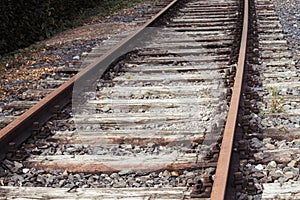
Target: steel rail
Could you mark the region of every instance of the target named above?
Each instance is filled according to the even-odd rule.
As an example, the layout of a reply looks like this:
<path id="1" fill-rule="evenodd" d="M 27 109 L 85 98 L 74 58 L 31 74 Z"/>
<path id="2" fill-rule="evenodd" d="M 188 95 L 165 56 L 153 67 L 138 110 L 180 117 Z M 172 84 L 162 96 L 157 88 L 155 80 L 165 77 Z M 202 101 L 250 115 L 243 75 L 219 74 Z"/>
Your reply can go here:
<path id="1" fill-rule="evenodd" d="M 236 75 L 234 85 L 232 90 L 232 94 L 228 113 L 221 146 L 217 167 L 212 190 L 211 195 L 211 200 L 221 200 L 225 199 L 227 182 L 229 169 L 230 165 L 230 161 L 233 145 L 234 136 L 237 119 L 239 106 L 240 96 L 241 96 L 243 79 L 245 59 L 246 55 L 247 40 L 249 7 L 248 0 L 244 0 L 243 28 L 240 46 L 238 61 Z"/>
<path id="2" fill-rule="evenodd" d="M 47 121 L 56 113 L 57 105 L 61 108 L 71 102 L 73 87 L 76 81 L 81 83 L 86 84 L 90 83 L 89 77 L 96 74 L 98 78 L 108 69 L 110 64 L 117 58 L 125 54 L 132 43 L 136 43 L 137 38 L 144 34 L 145 34 L 145 29 L 151 26 L 157 19 L 168 11 L 172 7 L 173 7 L 178 0 L 174 0 L 166 6 L 158 13 L 132 34 L 124 39 L 113 48 L 97 59 L 89 65 L 76 75 L 71 78 L 66 82 L 44 98 L 35 105 L 28 110 L 15 120 L 2 129 L 0 131 L 0 160 L 4 158 L 6 153 L 8 152 L 10 142 L 14 142 L 14 146 L 18 146 L 28 138 L 30 137 L 33 131 L 33 125 L 36 121 L 40 125 L 44 124 Z"/>

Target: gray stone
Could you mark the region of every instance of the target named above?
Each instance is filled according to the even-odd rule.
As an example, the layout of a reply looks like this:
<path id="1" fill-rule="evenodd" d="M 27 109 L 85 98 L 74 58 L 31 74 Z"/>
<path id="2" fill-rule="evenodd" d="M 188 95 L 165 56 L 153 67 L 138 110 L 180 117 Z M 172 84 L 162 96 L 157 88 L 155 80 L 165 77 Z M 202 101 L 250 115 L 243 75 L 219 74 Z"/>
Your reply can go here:
<path id="1" fill-rule="evenodd" d="M 139 183 L 135 183 L 137 182 L 133 183 L 133 187 L 141 187 L 141 184 Z"/>
<path id="2" fill-rule="evenodd" d="M 160 173 L 159 176 L 160 177 L 165 179 L 169 179 L 171 175 L 169 171 L 168 170 L 164 170 L 166 171 Z"/>
<path id="3" fill-rule="evenodd" d="M 87 184 L 85 184 L 80 187 L 84 188 L 87 188 L 91 187 Z"/>
<path id="4" fill-rule="evenodd" d="M 264 169 L 264 166 L 261 164 L 259 164 L 255 166 L 255 170 L 256 169 L 260 171 Z"/>
<path id="5" fill-rule="evenodd" d="M 283 151 L 281 151 L 274 155 L 273 155 L 272 159 L 278 163 L 286 163 L 290 162 L 293 158 L 292 159 L 293 151 L 285 150 Z"/>
<path id="6" fill-rule="evenodd" d="M 263 127 L 271 127 L 271 122 L 266 118 L 265 118 L 261 120 L 261 123 Z"/>
<path id="7" fill-rule="evenodd" d="M 250 146 L 255 149 L 259 149 L 259 148 L 263 147 L 263 145 L 261 141 L 257 138 L 252 138 L 250 142 Z"/>
<path id="8" fill-rule="evenodd" d="M 23 168 L 22 171 L 25 175 L 27 173 L 31 170 L 27 168 Z"/>
<path id="9" fill-rule="evenodd" d="M 74 60 L 79 60 L 80 58 L 80 56 L 76 55 L 78 56 L 74 56 L 73 59 Z"/>
<path id="10" fill-rule="evenodd" d="M 148 144 L 147 142 L 147 147 L 150 148 L 154 148 L 158 145 L 157 144 L 153 142 L 149 142 Z"/>
<path id="11" fill-rule="evenodd" d="M 65 185 L 66 181 L 63 179 L 64 180 L 60 180 L 59 183 L 59 187 L 63 187 Z"/>
<path id="12" fill-rule="evenodd" d="M 257 171 L 251 174 L 251 176 L 255 178 L 260 179 L 266 176 L 262 171 Z"/>
<path id="13" fill-rule="evenodd" d="M 238 198 L 238 200 L 248 200 L 248 194 L 244 193 L 242 193 Z"/>
<path id="14" fill-rule="evenodd" d="M 152 187 L 154 185 L 154 181 L 152 180 L 148 180 L 145 182 L 147 187 Z"/>
<path id="15" fill-rule="evenodd" d="M 293 124 L 288 124 L 284 126 L 286 130 L 287 129 L 291 129 L 295 128 L 295 125 Z"/>
<path id="16" fill-rule="evenodd" d="M 289 171 L 284 173 L 284 177 L 285 181 L 289 181 L 287 180 L 291 179 L 295 177 L 293 172 Z"/>
<path id="17" fill-rule="evenodd" d="M 264 144 L 271 144 L 272 140 L 272 138 L 264 138 L 263 141 Z"/>
<path id="18" fill-rule="evenodd" d="M 91 184 L 95 181 L 94 180 L 92 176 L 88 176 L 90 177 L 85 177 L 84 181 L 83 179 L 84 183 Z"/>
<path id="19" fill-rule="evenodd" d="M 15 161 L 14 162 L 14 167 L 18 169 L 23 167 L 23 164 L 19 162 Z"/>
<path id="20" fill-rule="evenodd" d="M 111 108 L 108 106 L 103 106 L 105 107 L 101 108 L 101 111 L 106 112 L 108 112 Z"/>
<path id="21" fill-rule="evenodd" d="M 291 104 L 292 108 L 296 108 L 297 104 L 297 102 L 291 102 Z"/>
<path id="22" fill-rule="evenodd" d="M 117 173 L 121 176 L 132 174 L 134 173 L 134 170 L 130 169 L 126 169 L 122 170 L 119 172 Z"/>
<path id="23" fill-rule="evenodd" d="M 283 141 L 279 141 L 275 143 L 277 147 L 282 148 L 288 147 L 286 145 L 286 140 L 281 140 Z"/>
<path id="24" fill-rule="evenodd" d="M 79 180 L 82 179 L 80 175 L 78 174 L 74 174 L 73 178 L 74 176 L 74 180 L 75 179 Z"/>
<path id="25" fill-rule="evenodd" d="M 37 170 L 37 174 L 44 174 L 46 172 L 43 170 Z"/>
<path id="26" fill-rule="evenodd" d="M 295 167 L 295 166 L 297 162 L 296 160 L 293 160 L 286 165 L 289 167 Z"/>
<path id="27" fill-rule="evenodd" d="M 209 119 L 209 117 L 208 116 L 204 116 L 202 119 L 202 121 L 208 121 Z"/>
<path id="28" fill-rule="evenodd" d="M 286 149 L 287 147 L 286 143 L 281 143 L 278 147 L 278 149 Z"/>
<path id="29" fill-rule="evenodd" d="M 110 176 L 110 178 L 115 179 L 119 177 L 119 174 L 117 173 L 112 173 Z"/>
<path id="30" fill-rule="evenodd" d="M 277 167 L 277 163 L 274 161 L 272 161 L 268 163 L 267 166 L 268 169 L 273 169 Z"/>
<path id="31" fill-rule="evenodd" d="M 12 176 L 11 180 L 12 180 L 16 183 L 20 183 L 24 181 L 24 177 L 20 175 L 15 175 L 13 176 Z"/>
<path id="32" fill-rule="evenodd" d="M 42 176 L 38 175 L 40 176 L 37 176 L 36 181 L 42 184 L 43 185 L 47 184 L 46 183 L 46 178 Z"/>
<path id="33" fill-rule="evenodd" d="M 247 163 L 245 166 L 250 169 L 252 166 L 250 163 Z"/>
<path id="34" fill-rule="evenodd" d="M 118 188 L 126 187 L 126 182 L 124 180 L 120 180 L 114 184 L 113 187 Z"/>
<path id="35" fill-rule="evenodd" d="M 275 180 L 281 177 L 283 177 L 283 173 L 282 170 L 273 170 L 269 173 L 269 177 L 270 175 L 272 179 Z"/>
<path id="36" fill-rule="evenodd" d="M 253 200 L 261 200 L 261 196 L 259 195 L 254 195 L 253 198 Z M 258 190 L 257 193 L 261 193 L 262 191 L 263 190 Z M 255 184 L 255 186 L 256 186 L 256 185 Z"/>
<path id="37" fill-rule="evenodd" d="M 188 172 L 184 175 L 189 178 L 190 177 L 191 177 L 195 176 L 193 172 Z"/>
<path id="38" fill-rule="evenodd" d="M 260 183 L 268 183 L 272 182 L 272 180 L 271 176 L 267 176 L 263 177 L 261 180 L 260 178 Z"/>
<path id="39" fill-rule="evenodd" d="M 282 119 L 280 118 L 275 118 L 274 121 L 276 125 L 281 125 L 282 123 Z"/>
<path id="40" fill-rule="evenodd" d="M 297 139 L 293 140 L 293 143 L 295 147 L 300 147 L 300 139 Z"/>
<path id="41" fill-rule="evenodd" d="M 292 109 L 291 105 L 283 105 L 282 108 L 285 112 L 286 111 Z"/>
<path id="42" fill-rule="evenodd" d="M 122 149 L 123 148 L 126 150 L 131 150 L 135 147 L 131 144 L 126 144 L 122 145 Z"/>
<path id="43" fill-rule="evenodd" d="M 295 177 L 299 175 L 299 168 L 290 167 L 286 167 L 283 169 L 284 175 L 288 175 L 287 174 L 290 176 L 293 176 L 291 178 Z"/>
<path id="44" fill-rule="evenodd" d="M 258 191 L 258 193 L 263 190 L 262 186 L 258 183 L 255 183 L 255 186 Z"/>
<path id="45" fill-rule="evenodd" d="M 268 149 L 275 149 L 276 147 L 272 144 L 268 143 L 264 145 L 266 146 L 265 147 Z"/>

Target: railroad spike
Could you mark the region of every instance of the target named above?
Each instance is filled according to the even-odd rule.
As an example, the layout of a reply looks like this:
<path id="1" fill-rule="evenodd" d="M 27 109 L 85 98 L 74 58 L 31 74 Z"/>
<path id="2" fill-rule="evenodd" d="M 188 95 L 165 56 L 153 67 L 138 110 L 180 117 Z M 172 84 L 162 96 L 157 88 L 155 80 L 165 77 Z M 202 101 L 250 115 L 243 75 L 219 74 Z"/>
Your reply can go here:
<path id="1" fill-rule="evenodd" d="M 248 144 L 245 140 L 241 140 L 239 141 L 238 142 L 238 150 L 240 154 L 240 158 L 243 159 L 247 159 L 249 154 L 249 149 Z"/>
<path id="2" fill-rule="evenodd" d="M 50 132 L 47 128 L 43 127 L 35 134 L 35 137 L 38 139 L 43 139 L 47 137 L 51 134 L 51 130 Z"/>
<path id="3" fill-rule="evenodd" d="M 16 143 L 14 142 L 10 142 L 8 148 L 8 152 L 15 152 L 17 148 Z"/>
<path id="4" fill-rule="evenodd" d="M 236 73 L 236 66 L 234 64 L 231 68 L 231 75 L 234 77 Z M 237 58 L 236 59 L 237 61 Z"/>
<path id="5" fill-rule="evenodd" d="M 59 114 L 61 110 L 60 105 L 55 105 L 53 111 L 55 114 Z"/>
<path id="6" fill-rule="evenodd" d="M 32 126 L 32 135 L 36 136 L 39 135 L 40 129 L 40 123 L 38 122 L 34 122 Z"/>
<path id="7" fill-rule="evenodd" d="M 20 150 L 20 149 L 18 150 L 15 143 L 11 142 L 10 144 L 9 142 L 9 150 L 7 154 L 6 153 L 6 157 L 8 160 L 15 161 L 22 161 L 26 159 L 29 155 L 25 150 Z"/>
<path id="8" fill-rule="evenodd" d="M 249 194 L 253 195 L 256 194 L 256 189 L 253 179 L 249 179 L 247 184 L 247 188 L 246 189 L 248 193 Z"/>
<path id="9" fill-rule="evenodd" d="M 229 77 L 230 75 L 230 71 L 231 70 L 227 69 L 225 71 L 225 77 Z"/>
<path id="10" fill-rule="evenodd" d="M 242 172 L 235 172 L 234 175 L 234 187 L 235 187 L 237 191 L 242 191 L 243 187 L 244 187 L 244 183 L 243 176 Z"/>
<path id="11" fill-rule="evenodd" d="M 212 184 L 212 180 L 211 175 L 207 175 L 201 178 L 197 178 L 193 189 L 191 193 L 191 198 L 209 198 L 211 193 L 213 182 Z"/>
<path id="12" fill-rule="evenodd" d="M 37 122 L 33 122 L 32 130 L 39 130 L 40 128 L 40 123 L 36 121 Z"/>

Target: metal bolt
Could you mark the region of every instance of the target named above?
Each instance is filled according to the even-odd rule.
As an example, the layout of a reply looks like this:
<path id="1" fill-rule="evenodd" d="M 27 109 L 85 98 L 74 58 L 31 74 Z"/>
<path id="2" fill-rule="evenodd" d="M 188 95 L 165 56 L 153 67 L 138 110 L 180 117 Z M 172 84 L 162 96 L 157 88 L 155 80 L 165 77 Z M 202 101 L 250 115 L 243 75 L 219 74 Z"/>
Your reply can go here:
<path id="1" fill-rule="evenodd" d="M 43 126 L 37 134 L 36 133 L 36 138 L 41 139 L 43 139 L 50 135 L 51 132 L 47 129 L 46 130 Z"/>
<path id="2" fill-rule="evenodd" d="M 16 147 L 16 143 L 12 142 L 10 142 L 8 146 L 8 152 L 11 153 L 15 153 Z"/>
<path id="3" fill-rule="evenodd" d="M 251 106 L 251 102 L 248 100 L 244 100 L 244 104 L 245 108 L 250 108 Z"/>
<path id="4" fill-rule="evenodd" d="M 237 191 L 241 191 L 243 187 L 243 176 L 242 172 L 235 172 L 234 175 L 234 184 Z"/>
<path id="5" fill-rule="evenodd" d="M 254 92 L 253 94 L 253 98 L 258 101 L 260 98 L 260 97 L 257 92 Z"/>
<path id="6" fill-rule="evenodd" d="M 254 113 L 257 114 L 259 113 L 259 109 L 256 107 L 254 107 L 253 110 Z"/>
<path id="7" fill-rule="evenodd" d="M 228 99 L 229 98 L 230 100 L 232 93 L 232 89 L 231 88 L 227 88 L 226 93 L 226 98 Z"/>
<path id="8" fill-rule="evenodd" d="M 250 87 L 246 87 L 245 90 L 245 94 L 251 94 L 251 88 Z"/>
<path id="9" fill-rule="evenodd" d="M 249 65 L 248 68 L 248 73 L 251 74 L 253 73 L 253 67 Z"/>
<path id="10" fill-rule="evenodd" d="M 19 150 L 17 150 L 15 154 L 15 156 L 17 159 L 21 159 L 23 156 L 23 152 Z"/>
<path id="11" fill-rule="evenodd" d="M 256 190 L 254 182 L 251 178 L 248 182 L 247 187 L 247 192 L 250 194 L 255 194 L 256 192 Z"/>
<path id="12" fill-rule="evenodd" d="M 236 66 L 232 66 L 231 69 L 231 74 L 234 75 L 235 75 L 236 71 Z"/>
<path id="13" fill-rule="evenodd" d="M 34 122 L 32 126 L 32 133 L 35 137 L 36 136 L 39 134 L 40 130 L 40 126 L 39 122 Z"/>
<path id="14" fill-rule="evenodd" d="M 244 109 L 244 114 L 246 115 L 250 115 L 251 113 L 249 108 L 245 108 L 247 109 Z"/>
<path id="15" fill-rule="evenodd" d="M 227 69 L 225 71 L 225 77 L 229 77 L 230 73 L 230 71 L 231 70 Z"/>
<path id="16" fill-rule="evenodd" d="M 53 110 L 55 114 L 58 114 L 60 111 L 60 105 L 55 105 Z"/>
<path id="17" fill-rule="evenodd" d="M 40 128 L 39 122 L 33 122 L 33 124 L 32 129 L 35 130 L 39 130 Z"/>
<path id="18" fill-rule="evenodd" d="M 244 140 L 240 140 L 239 142 L 238 140 L 238 150 L 240 154 L 240 158 L 243 159 L 247 158 L 249 153 L 248 145 Z"/>
<path id="19" fill-rule="evenodd" d="M 233 75 L 230 75 L 229 78 L 229 83 L 230 87 L 233 87 L 234 82 L 235 78 Z"/>
<path id="20" fill-rule="evenodd" d="M 211 191 L 212 187 L 212 180 L 210 175 L 208 175 L 202 178 L 198 178 L 196 181 L 195 185 L 191 194 L 191 197 L 194 198 L 209 198 L 210 196 Z"/>
<path id="21" fill-rule="evenodd" d="M 248 115 L 244 115 L 242 118 L 242 124 L 245 125 L 249 125 L 249 119 Z"/>
<path id="22" fill-rule="evenodd" d="M 247 81 L 252 81 L 253 79 L 251 74 L 247 74 Z"/>

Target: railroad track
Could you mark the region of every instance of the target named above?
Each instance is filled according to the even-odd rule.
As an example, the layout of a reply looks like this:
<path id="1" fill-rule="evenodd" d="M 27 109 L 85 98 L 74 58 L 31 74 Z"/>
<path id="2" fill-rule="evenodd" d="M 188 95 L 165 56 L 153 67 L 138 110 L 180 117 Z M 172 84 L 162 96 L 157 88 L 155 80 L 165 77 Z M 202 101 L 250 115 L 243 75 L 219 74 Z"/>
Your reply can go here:
<path id="1" fill-rule="evenodd" d="M 152 19 L 137 31 L 100 57 L 36 104 L 17 119 L 1 130 L 0 135 L 2 165 L 0 195 L 5 197 L 28 198 L 54 198 L 139 199 L 143 198 L 152 199 L 225 199 L 225 195 L 233 141 L 243 80 L 248 21 L 248 2 L 231 1 L 178 1 L 174 0 Z"/>
<path id="2" fill-rule="evenodd" d="M 237 198 L 245 198 L 249 196 L 261 199 L 299 199 L 299 130 L 299 72 L 297 64 L 298 60 L 297 53 L 293 52 L 289 45 L 289 39 L 286 31 L 282 25 L 279 18 L 274 1 L 255 0 L 251 2 L 253 21 L 252 28 L 253 26 L 252 44 L 253 54 L 249 56 L 248 81 L 245 94 L 245 111 L 241 121 L 243 125 L 244 138 L 240 138 L 237 148 L 241 150 L 241 162 L 239 166 L 240 170 L 236 171 L 235 175 L 239 190 Z"/>

